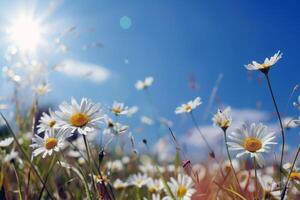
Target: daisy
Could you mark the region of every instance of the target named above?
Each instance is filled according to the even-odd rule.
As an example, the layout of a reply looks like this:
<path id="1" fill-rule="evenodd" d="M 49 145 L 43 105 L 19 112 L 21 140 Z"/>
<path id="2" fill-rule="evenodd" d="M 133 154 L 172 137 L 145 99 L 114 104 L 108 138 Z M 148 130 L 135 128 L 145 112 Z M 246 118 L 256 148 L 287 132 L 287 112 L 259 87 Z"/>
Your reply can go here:
<path id="1" fill-rule="evenodd" d="M 11 143 L 12 145 L 12 143 L 14 139 L 11 137 L 7 137 L 9 138 L 6 138 L 0 141 L 0 147 L 8 147 Z"/>
<path id="2" fill-rule="evenodd" d="M 229 149 L 233 151 L 238 151 L 237 158 L 241 157 L 241 156 L 249 154 L 251 158 L 255 158 L 259 165 L 261 166 L 265 163 L 264 162 L 263 154 L 268 152 L 270 149 L 270 145 L 278 143 L 274 142 L 275 136 L 275 132 L 269 132 L 267 131 L 267 127 L 261 123 L 257 124 L 253 123 L 251 125 L 247 123 L 242 126 L 242 128 L 236 130 L 236 132 L 233 132 L 227 136 L 232 141 L 227 143 L 229 145 Z"/>
<path id="3" fill-rule="evenodd" d="M 178 114 L 185 113 L 189 113 L 200 105 L 202 104 L 201 98 L 199 97 L 197 97 L 192 101 L 187 102 L 189 103 L 183 104 L 180 106 L 176 108 L 175 113 Z"/>
<path id="4" fill-rule="evenodd" d="M 257 61 L 251 61 L 253 62 L 247 65 L 244 66 L 249 70 L 267 70 L 271 67 L 277 63 L 277 61 L 281 59 L 282 57 L 282 52 L 281 54 L 279 50 L 275 55 L 270 58 L 265 58 L 264 63 L 261 64 L 256 62 Z"/>
<path id="5" fill-rule="evenodd" d="M 103 134 L 108 135 L 119 135 L 123 134 L 127 131 L 129 127 L 127 125 L 123 125 L 117 122 L 114 122 L 111 118 L 105 117 L 106 128 L 104 129 Z"/>
<path id="6" fill-rule="evenodd" d="M 281 193 L 280 189 L 278 188 L 276 183 L 273 178 L 269 175 L 259 175 L 258 178 L 259 182 L 262 187 L 264 191 L 265 197 L 265 199 L 280 199 Z"/>
<path id="7" fill-rule="evenodd" d="M 133 185 L 139 188 L 140 188 L 147 184 L 149 180 L 149 177 L 145 174 L 141 175 L 143 174 L 139 173 L 137 174 L 131 175 L 128 179 L 127 183 L 128 182 L 131 185 Z"/>
<path id="8" fill-rule="evenodd" d="M 283 118 L 282 123 L 283 123 L 283 127 L 287 129 L 291 129 L 296 127 L 298 126 L 296 122 L 298 121 L 296 120 L 295 120 L 291 117 L 285 117 L 287 118 Z"/>
<path id="9" fill-rule="evenodd" d="M 212 120 L 213 120 L 215 126 L 219 126 L 221 128 L 226 130 L 231 124 L 232 122 L 231 114 L 231 110 L 230 107 L 225 108 L 222 112 L 222 110 L 218 109 L 217 113 L 213 116 Z"/>
<path id="10" fill-rule="evenodd" d="M 51 111 L 51 109 L 49 109 L 49 114 L 48 114 L 44 112 L 43 113 L 39 121 L 39 125 L 37 126 L 38 130 L 37 132 L 40 133 L 47 131 L 50 131 L 48 130 L 58 128 L 57 125 L 57 118 L 54 112 Z"/>
<path id="11" fill-rule="evenodd" d="M 54 151 L 58 153 L 60 149 L 62 149 L 65 143 L 66 138 L 70 136 L 68 131 L 66 130 L 62 130 L 62 129 L 58 131 L 54 129 L 49 130 L 51 131 L 47 131 L 44 133 L 44 137 L 38 136 L 40 135 L 34 135 L 36 136 L 32 138 L 33 144 L 32 144 L 29 146 L 35 149 L 33 152 L 33 157 L 35 157 L 41 154 L 43 154 L 42 158 L 44 158 L 48 155 L 51 156 Z"/>
<path id="12" fill-rule="evenodd" d="M 152 119 L 149 117 L 145 116 L 141 116 L 140 119 L 141 123 L 145 124 L 146 125 L 153 125 L 154 122 L 153 119 Z"/>
<path id="13" fill-rule="evenodd" d="M 196 191 L 193 187 L 193 182 L 191 178 L 191 177 L 188 176 L 183 174 L 179 174 L 177 180 L 175 180 L 172 176 L 169 183 L 168 181 L 168 184 L 176 200 L 189 200 L 193 197 L 192 196 Z M 168 197 L 170 196 L 163 198 L 166 200 L 172 200 L 172 197 Z"/>
<path id="14" fill-rule="evenodd" d="M 114 101 L 112 107 L 110 108 L 111 112 L 117 116 L 123 115 L 127 115 L 129 109 L 128 106 L 124 106 L 124 103 L 119 103 L 121 102 Z"/>
<path id="15" fill-rule="evenodd" d="M 151 193 L 156 193 L 160 192 L 163 188 L 163 184 L 161 180 L 159 179 L 155 179 L 149 178 L 149 180 L 147 184 L 148 191 Z"/>
<path id="16" fill-rule="evenodd" d="M 77 102 L 73 97 L 71 100 L 71 105 L 65 102 L 64 102 L 59 106 L 60 110 L 55 112 L 59 119 L 58 124 L 60 128 L 66 129 L 70 130 L 71 134 L 77 131 L 81 134 L 86 135 L 89 133 L 95 132 L 95 131 L 99 130 L 99 124 L 103 119 L 104 117 L 99 106 L 91 101 L 91 100 L 84 98 L 82 98 L 80 105 Z"/>
<path id="17" fill-rule="evenodd" d="M 44 84 L 40 84 L 33 88 L 33 90 L 38 96 L 42 96 L 50 92 L 51 90 L 50 85 L 46 83 L 42 83 Z"/>
<path id="18" fill-rule="evenodd" d="M 140 80 L 137 81 L 135 85 L 136 89 L 139 90 L 143 90 L 148 88 L 153 84 L 154 78 L 150 76 L 148 77 L 146 77 L 144 81 Z"/>
<path id="19" fill-rule="evenodd" d="M 121 181 L 123 180 L 117 179 L 116 179 L 113 184 L 113 187 L 116 189 L 123 189 L 127 187 L 128 185 L 128 183 L 126 182 Z"/>
<path id="20" fill-rule="evenodd" d="M 107 176 L 105 175 L 93 175 L 93 177 L 96 182 L 96 183 L 105 184 L 105 186 L 108 182 L 109 184 L 109 180 Z"/>
<path id="21" fill-rule="evenodd" d="M 110 161 L 106 162 L 106 165 L 109 170 L 113 172 L 119 172 L 123 170 L 123 164 L 121 160 L 113 160 L 115 161 Z"/>
<path id="22" fill-rule="evenodd" d="M 295 120 L 293 121 L 294 123 L 299 125 L 300 127 L 300 115 L 298 120 Z"/>

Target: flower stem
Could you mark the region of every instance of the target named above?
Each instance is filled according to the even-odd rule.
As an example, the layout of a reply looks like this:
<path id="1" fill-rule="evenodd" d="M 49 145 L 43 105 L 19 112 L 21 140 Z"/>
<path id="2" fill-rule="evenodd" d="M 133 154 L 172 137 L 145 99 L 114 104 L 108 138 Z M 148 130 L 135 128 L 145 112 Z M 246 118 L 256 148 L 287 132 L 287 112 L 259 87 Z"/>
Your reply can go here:
<path id="1" fill-rule="evenodd" d="M 56 156 L 55 154 L 52 158 L 50 165 L 50 167 L 46 175 L 45 179 L 44 184 L 39 194 L 39 195 L 38 199 L 41 199 L 43 194 L 43 192 L 45 188 L 47 182 L 50 174 L 52 170 L 53 169 L 56 162 Z"/>
<path id="2" fill-rule="evenodd" d="M 254 196 L 258 196 L 259 192 L 258 194 L 258 185 L 257 170 L 257 164 L 256 159 L 257 158 L 253 157 L 253 161 L 255 173 L 255 195 Z M 259 199 L 256 197 L 255 197 L 255 199 Z"/>
<path id="3" fill-rule="evenodd" d="M 238 178 L 232 163 L 232 161 L 229 150 L 227 142 L 227 134 L 225 129 L 222 131 L 224 131 L 225 145 L 226 145 L 227 155 L 230 162 L 231 167 L 233 171 L 235 178 L 238 184 L 239 190 L 242 191 L 240 184 L 238 180 Z"/>
<path id="4" fill-rule="evenodd" d="M 281 200 L 282 200 L 284 199 L 288 184 L 288 183 L 290 179 L 291 174 L 293 171 L 293 169 L 297 160 L 300 150 L 300 148 L 299 146 L 295 157 L 290 171 L 286 182 L 282 192 L 281 195 Z"/>
<path id="5" fill-rule="evenodd" d="M 19 174 L 17 170 L 17 167 L 14 161 L 13 160 L 13 165 L 14 173 L 15 173 L 18 186 L 18 196 L 20 200 L 23 200 L 22 195 L 21 183 L 19 179 Z"/>
<path id="6" fill-rule="evenodd" d="M 94 174 L 92 168 L 91 163 L 90 154 L 87 142 L 86 136 L 84 135 L 83 134 L 83 138 L 87 154 L 88 160 L 88 164 L 91 175 L 92 181 L 93 186 L 95 191 L 97 191 L 93 175 Z"/>
<path id="7" fill-rule="evenodd" d="M 282 185 L 282 169 L 284 153 L 285 140 L 285 136 L 284 131 L 283 124 L 282 122 L 280 113 L 275 99 L 272 88 L 268 73 L 268 72 L 263 73 L 265 74 L 268 85 L 269 90 L 272 98 L 273 102 L 277 115 L 280 125 L 281 130 L 282 142 L 281 156 L 280 161 L 280 189 Z"/>
<path id="8" fill-rule="evenodd" d="M 201 131 L 197 122 L 194 116 L 192 111 L 191 110 L 190 115 L 195 126 L 200 135 L 204 141 L 209 150 L 210 153 L 209 154 L 212 158 L 216 158 L 215 157 L 214 151 L 213 151 L 205 137 Z"/>

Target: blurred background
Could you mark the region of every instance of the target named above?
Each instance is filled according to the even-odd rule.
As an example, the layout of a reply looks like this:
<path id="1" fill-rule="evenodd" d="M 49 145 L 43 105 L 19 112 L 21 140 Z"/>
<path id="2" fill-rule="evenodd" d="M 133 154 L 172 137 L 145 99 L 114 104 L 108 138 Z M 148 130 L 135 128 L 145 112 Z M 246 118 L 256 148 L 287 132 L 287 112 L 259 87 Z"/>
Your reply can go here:
<path id="1" fill-rule="evenodd" d="M 191 119 L 187 116 L 174 114 L 175 108 L 181 104 L 200 96 L 204 102 L 195 112 L 198 123 L 211 144 L 217 149 L 222 150 L 222 135 L 219 129 L 212 126 L 211 118 L 218 108 L 231 107 L 234 121 L 231 131 L 246 121 L 264 123 L 279 134 L 277 120 L 265 79 L 260 72 L 249 72 L 243 66 L 255 60 L 260 62 L 279 51 L 283 52 L 283 58 L 271 69 L 270 76 L 282 116 L 296 118 L 300 114 L 292 105 L 298 98 L 300 90 L 294 89 L 299 82 L 300 22 L 300 1 L 254 1 L 246 0 L 212 1 L 208 0 L 194 1 L 113 1 L 109 0 L 74 1 L 68 0 L 36 1 L 1 1 L 0 12 L 1 35 L 0 39 L 1 67 L 2 74 L 0 80 L 0 108 L 13 124 L 15 105 L 11 102 L 16 95 L 15 87 L 19 87 L 17 98 L 21 101 L 22 109 L 29 107 L 34 96 L 32 89 L 39 84 L 50 84 L 51 91 L 39 99 L 40 109 L 47 110 L 49 106 L 55 109 L 63 101 L 69 101 L 73 97 L 79 100 L 84 96 L 102 104 L 103 108 L 107 110 L 114 100 L 122 102 L 129 106 L 139 106 L 139 111 L 128 122 L 132 133 L 138 142 L 145 138 L 157 150 L 174 151 L 174 146 L 167 129 L 156 121 L 162 117 L 172 121 L 172 128 L 190 155 L 200 159 L 205 148 L 203 142 L 195 131 Z M 137 91 L 134 86 L 137 80 L 142 80 L 148 76 L 154 76 L 154 82 L 148 92 Z M 299 143 L 299 128 L 286 131 L 288 143 L 291 149 Z M 278 136 L 277 141 L 282 142 Z"/>

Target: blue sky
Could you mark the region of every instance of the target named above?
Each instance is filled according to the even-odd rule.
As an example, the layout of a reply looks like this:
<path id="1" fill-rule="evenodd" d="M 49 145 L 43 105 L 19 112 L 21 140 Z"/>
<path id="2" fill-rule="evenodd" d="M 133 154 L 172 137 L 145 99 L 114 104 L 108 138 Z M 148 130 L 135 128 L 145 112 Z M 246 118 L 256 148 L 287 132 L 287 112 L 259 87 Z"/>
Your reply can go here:
<path id="1" fill-rule="evenodd" d="M 299 1 L 240 1 L 236 0 L 224 1 L 143 1 L 67 1 L 58 1 L 56 8 L 42 20 L 42 25 L 48 28 L 47 32 L 43 36 L 48 44 L 37 52 L 37 58 L 47 63 L 48 68 L 65 60 L 72 60 L 101 66 L 110 71 L 108 79 L 100 83 L 96 83 L 79 77 L 70 77 L 58 72 L 51 73 L 49 80 L 53 90 L 48 96 L 42 99 L 43 104 L 57 104 L 63 100 L 69 100 L 72 95 L 77 98 L 88 97 L 105 105 L 109 105 L 114 100 L 122 101 L 129 105 L 138 105 L 141 109 L 139 114 L 151 115 L 151 107 L 145 94 L 135 90 L 134 85 L 136 81 L 150 75 L 155 78 L 154 84 L 150 91 L 152 99 L 160 114 L 174 121 L 174 128 L 180 135 L 193 126 L 189 120 L 174 115 L 174 110 L 176 106 L 198 96 L 202 97 L 204 104 L 196 113 L 200 124 L 210 124 L 211 114 L 206 122 L 202 120 L 203 113 L 212 90 L 219 74 L 223 74 L 223 78 L 219 86 L 216 99 L 210 112 L 214 112 L 220 104 L 227 105 L 237 109 L 257 109 L 256 102 L 261 102 L 260 110 L 268 112 L 274 111 L 265 80 L 259 81 L 259 72 L 249 74 L 243 66 L 253 60 L 262 61 L 266 57 L 271 56 L 279 50 L 283 51 L 283 57 L 270 72 L 271 79 L 280 110 L 284 110 L 290 93 L 295 85 L 299 83 L 300 62 L 298 58 L 300 50 L 300 16 L 299 12 L 300 5 Z M 1 1 L 1 8 L 0 22 L 4 27 L 20 10 L 33 9 L 36 19 L 44 14 L 50 4 L 45 1 L 29 1 L 25 3 L 21 1 Z M 60 54 L 56 53 L 44 54 L 45 49 L 52 45 L 54 39 L 70 26 L 76 26 L 75 32 L 67 35 L 61 39 L 61 43 L 69 47 L 70 51 Z M 120 28 L 120 20 L 124 15 L 131 19 L 131 26 L 127 29 Z M 196 81 L 199 86 L 198 90 L 189 90 L 188 81 L 191 74 L 195 77 Z M 93 48 L 83 51 L 82 46 L 94 42 L 103 43 L 103 48 Z M 146 129 L 149 134 L 141 137 L 153 138 L 153 132 L 157 132 L 157 127 Z M 300 114 L 289 104 L 288 115 L 295 116 Z M 4 55 L 7 43 L 2 36 L 0 47 Z M 290 138 L 299 143 L 299 136 L 296 131 Z M 298 90 L 291 101 L 295 101 L 300 92 Z M 73 36 L 80 33 L 79 39 Z M 276 117 L 270 120 L 276 123 Z M 2 65 L 7 65 L 3 60 Z"/>

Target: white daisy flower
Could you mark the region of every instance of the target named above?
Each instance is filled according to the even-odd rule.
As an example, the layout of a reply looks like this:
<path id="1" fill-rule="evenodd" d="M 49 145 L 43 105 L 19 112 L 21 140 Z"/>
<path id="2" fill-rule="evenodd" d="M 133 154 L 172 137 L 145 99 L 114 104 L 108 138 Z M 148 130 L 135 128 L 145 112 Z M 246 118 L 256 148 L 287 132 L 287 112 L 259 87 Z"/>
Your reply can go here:
<path id="1" fill-rule="evenodd" d="M 223 129 L 227 129 L 231 124 L 232 122 L 231 111 L 230 107 L 225 108 L 222 112 L 222 110 L 218 109 L 217 113 L 213 116 L 212 120 L 213 120 L 215 126 L 218 126 Z"/>
<path id="2" fill-rule="evenodd" d="M 191 177 L 188 176 L 184 174 L 179 174 L 177 180 L 175 180 L 172 176 L 169 183 L 168 181 L 168 184 L 176 200 L 191 200 L 192 196 L 196 191 L 193 187 L 193 185 L 194 185 L 192 180 Z M 172 197 L 165 197 L 164 200 L 172 200 Z"/>
<path id="3" fill-rule="evenodd" d="M 187 102 L 189 103 L 183 104 L 180 106 L 176 108 L 175 113 L 178 114 L 184 113 L 188 113 L 190 112 L 196 108 L 200 105 L 202 104 L 201 98 L 199 97 L 197 97 L 192 101 Z"/>
<path id="4" fill-rule="evenodd" d="M 104 129 L 103 134 L 108 135 L 120 135 L 126 133 L 127 129 L 128 131 L 129 126 L 120 124 L 121 123 L 115 122 L 110 118 L 106 117 L 105 118 L 106 128 Z"/>
<path id="5" fill-rule="evenodd" d="M 163 184 L 161 180 L 159 179 L 155 179 L 149 178 L 149 180 L 147 184 L 148 191 L 151 193 L 156 193 L 160 192 L 163 188 Z"/>
<path id="6" fill-rule="evenodd" d="M 268 152 L 270 149 L 270 145 L 278 143 L 274 142 L 275 136 L 275 132 L 268 132 L 267 130 L 267 126 L 266 126 L 261 123 L 257 124 L 253 123 L 251 125 L 247 123 L 242 126 L 242 128 L 236 130 L 236 131 L 229 134 L 228 137 L 231 141 L 232 142 L 228 142 L 229 148 L 229 149 L 233 151 L 237 151 L 237 158 L 241 157 L 241 156 L 249 154 L 251 158 L 255 158 L 258 164 L 261 166 L 265 163 L 264 162 L 263 154 Z"/>
<path id="7" fill-rule="evenodd" d="M 130 117 L 137 112 L 138 112 L 139 108 L 136 106 L 135 106 L 128 108 L 127 113 L 127 115 L 126 113 L 127 117 Z"/>
<path id="8" fill-rule="evenodd" d="M 280 199 L 281 195 L 281 191 L 278 187 L 278 186 L 272 177 L 273 176 L 267 175 L 261 175 L 257 176 L 258 180 L 264 191 L 265 197 L 265 199 Z"/>
<path id="9" fill-rule="evenodd" d="M 299 111 L 300 109 L 300 94 L 298 97 L 298 102 L 293 102 L 293 106 L 297 108 Z"/>
<path id="10" fill-rule="evenodd" d="M 123 170 L 123 164 L 121 160 L 115 160 L 113 161 L 107 161 L 106 163 L 107 169 L 113 172 L 118 172 Z"/>
<path id="11" fill-rule="evenodd" d="M 32 144 L 29 146 L 35 149 L 33 152 L 33 157 L 35 157 L 43 153 L 42 158 L 44 158 L 48 155 L 51 156 L 54 151 L 58 153 L 60 149 L 62 149 L 65 143 L 66 138 L 70 136 L 69 133 L 69 131 L 65 130 L 62 129 L 58 131 L 54 129 L 49 130 L 51 131 L 46 131 L 43 138 L 38 135 L 34 135 L 36 136 L 32 138 L 33 144 Z"/>
<path id="12" fill-rule="evenodd" d="M 289 129 L 294 128 L 298 126 L 296 122 L 298 121 L 296 120 L 295 120 L 291 117 L 286 117 L 282 119 L 283 127 L 287 129 Z"/>
<path id="13" fill-rule="evenodd" d="M 105 184 L 106 186 L 107 182 L 108 184 L 110 180 L 109 179 L 107 176 L 102 174 L 103 175 L 93 175 L 93 177 L 96 183 Z"/>
<path id="14" fill-rule="evenodd" d="M 128 185 L 128 183 L 126 182 L 121 181 L 123 180 L 117 179 L 116 179 L 113 184 L 113 187 L 116 189 L 123 189 L 127 187 Z"/>
<path id="15" fill-rule="evenodd" d="M 119 103 L 121 102 L 114 101 L 112 107 L 110 108 L 111 112 L 117 116 L 123 115 L 127 115 L 129 109 L 128 106 L 124 106 L 124 103 Z"/>
<path id="16" fill-rule="evenodd" d="M 44 84 L 40 84 L 33 88 L 33 90 L 38 96 L 42 96 L 50 92 L 51 90 L 50 85 L 46 83 L 42 83 Z"/>
<path id="17" fill-rule="evenodd" d="M 49 114 L 48 114 L 44 112 L 43 113 L 39 121 L 39 125 L 37 126 L 38 130 L 37 132 L 40 133 L 47 131 L 50 131 L 48 130 L 58 128 L 57 125 L 57 118 L 54 111 L 53 113 L 50 108 L 49 110 Z"/>
<path id="18" fill-rule="evenodd" d="M 269 59 L 270 58 L 265 58 L 264 63 L 261 64 L 256 62 L 257 61 L 251 61 L 253 62 L 247 65 L 244 66 L 249 70 L 261 70 L 268 69 L 272 66 L 276 64 L 278 60 L 280 60 L 282 57 L 282 52 L 281 54 L 279 50 L 276 54 Z"/>
<path id="19" fill-rule="evenodd" d="M 294 120 L 293 122 L 298 125 L 300 126 L 300 115 L 298 120 Z"/>
<path id="20" fill-rule="evenodd" d="M 99 106 L 90 100 L 86 98 L 82 98 L 80 105 L 77 102 L 73 97 L 71 100 L 71 105 L 65 102 L 64 102 L 59 106 L 60 110 L 55 112 L 59 119 L 58 124 L 60 128 L 67 129 L 71 131 L 72 134 L 76 131 L 77 131 L 81 134 L 86 135 L 89 133 L 97 132 L 96 131 L 100 129 L 99 124 L 103 119 L 104 117 Z"/>
<path id="21" fill-rule="evenodd" d="M 137 81 L 135 85 L 136 89 L 139 90 L 143 90 L 148 88 L 153 84 L 154 78 L 150 76 L 148 77 L 146 77 L 144 81 L 140 80 Z"/>
<path id="22" fill-rule="evenodd" d="M 139 188 L 143 187 L 144 186 L 148 183 L 149 179 L 149 177 L 145 174 L 141 175 L 143 174 L 139 173 L 138 174 L 134 174 L 130 176 L 129 177 L 127 181 L 130 185 L 133 185 Z"/>
<path id="23" fill-rule="evenodd" d="M 12 143 L 14 139 L 11 137 L 7 137 L 9 138 L 6 138 L 0 141 L 0 147 L 8 147 L 11 143 L 12 145 Z"/>

